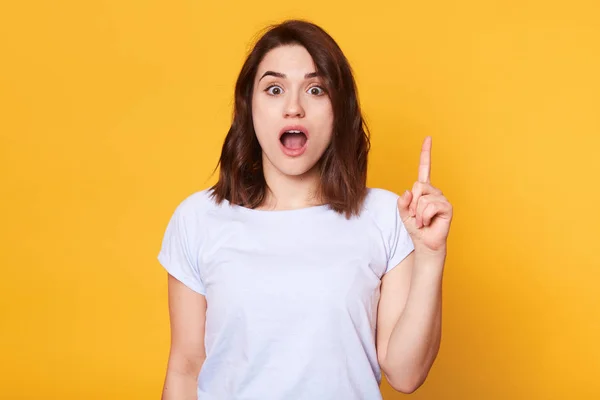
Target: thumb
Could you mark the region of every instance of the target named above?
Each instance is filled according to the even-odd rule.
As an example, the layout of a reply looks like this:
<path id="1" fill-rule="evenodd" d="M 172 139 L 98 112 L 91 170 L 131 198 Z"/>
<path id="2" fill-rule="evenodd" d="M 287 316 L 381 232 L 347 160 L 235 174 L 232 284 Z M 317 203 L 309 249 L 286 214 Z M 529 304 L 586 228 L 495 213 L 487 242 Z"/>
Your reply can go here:
<path id="1" fill-rule="evenodd" d="M 412 198 L 412 192 L 411 192 L 407 190 L 398 198 L 398 208 L 402 221 L 406 220 L 409 216 L 409 208 Z"/>

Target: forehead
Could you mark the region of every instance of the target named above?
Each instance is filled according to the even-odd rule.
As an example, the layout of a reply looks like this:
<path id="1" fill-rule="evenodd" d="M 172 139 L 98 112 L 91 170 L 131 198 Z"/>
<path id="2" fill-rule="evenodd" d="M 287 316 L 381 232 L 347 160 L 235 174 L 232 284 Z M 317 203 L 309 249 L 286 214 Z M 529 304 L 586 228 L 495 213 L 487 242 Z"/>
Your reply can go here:
<path id="1" fill-rule="evenodd" d="M 271 71 L 283 73 L 290 77 L 299 76 L 304 77 L 305 74 L 315 72 L 316 68 L 312 58 L 308 52 L 303 46 L 297 45 L 288 45 L 278 47 L 269 51 L 258 66 L 257 77 L 260 77 L 266 71 Z"/>

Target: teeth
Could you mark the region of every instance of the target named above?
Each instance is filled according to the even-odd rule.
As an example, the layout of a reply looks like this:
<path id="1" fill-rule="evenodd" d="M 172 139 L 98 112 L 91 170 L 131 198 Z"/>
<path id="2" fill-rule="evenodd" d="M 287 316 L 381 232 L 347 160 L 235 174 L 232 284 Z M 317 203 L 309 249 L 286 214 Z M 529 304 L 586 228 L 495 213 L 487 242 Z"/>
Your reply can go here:
<path id="1" fill-rule="evenodd" d="M 285 132 L 289 133 L 302 133 L 301 131 L 297 130 L 289 130 Z"/>

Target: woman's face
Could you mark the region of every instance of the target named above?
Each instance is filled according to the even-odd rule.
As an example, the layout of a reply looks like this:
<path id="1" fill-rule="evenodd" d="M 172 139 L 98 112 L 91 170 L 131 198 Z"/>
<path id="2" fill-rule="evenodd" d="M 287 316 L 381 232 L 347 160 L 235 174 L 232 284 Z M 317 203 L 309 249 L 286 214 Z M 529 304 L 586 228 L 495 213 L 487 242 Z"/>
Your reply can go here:
<path id="1" fill-rule="evenodd" d="M 267 53 L 258 67 L 255 79 L 252 100 L 252 113 L 254 129 L 263 153 L 263 168 L 275 169 L 285 175 L 296 176 L 304 174 L 315 166 L 331 141 L 334 118 L 330 99 L 316 73 L 312 58 L 306 49 L 299 45 L 290 45 L 276 48 Z"/>

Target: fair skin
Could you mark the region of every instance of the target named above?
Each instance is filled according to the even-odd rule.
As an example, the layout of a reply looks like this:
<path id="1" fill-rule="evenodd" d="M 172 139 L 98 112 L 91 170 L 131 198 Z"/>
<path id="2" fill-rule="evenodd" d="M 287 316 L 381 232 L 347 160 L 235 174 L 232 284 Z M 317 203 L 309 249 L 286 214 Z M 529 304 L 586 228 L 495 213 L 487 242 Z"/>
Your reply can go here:
<path id="1" fill-rule="evenodd" d="M 197 379 L 202 365 L 206 356 L 204 347 L 205 318 L 207 305 L 205 296 L 195 292 L 173 277 L 168 274 L 168 297 L 170 320 L 171 340 L 170 351 L 167 366 L 167 370 L 161 400 L 197 400 Z"/>
<path id="2" fill-rule="evenodd" d="M 391 271 L 383 276 L 381 286 L 381 295 L 378 312 L 377 329 L 377 350 L 379 363 L 390 385 L 397 390 L 404 393 L 412 393 L 422 385 L 428 375 L 440 348 L 441 338 L 442 280 L 447 250 L 447 239 L 454 210 L 440 190 L 431 185 L 430 177 L 431 165 L 431 137 L 426 137 L 422 146 L 417 180 L 413 186 L 412 191 L 406 191 L 398 200 L 398 208 L 400 216 L 415 246 L 415 251 L 402 261 Z"/>
<path id="3" fill-rule="evenodd" d="M 439 190 L 430 184 L 431 154 L 431 138 L 426 138 L 421 151 L 418 179 L 411 191 L 399 198 L 398 207 L 402 219 L 415 245 L 415 250 L 382 278 L 380 303 L 378 308 L 376 345 L 379 363 L 392 388 L 404 393 L 414 392 L 424 382 L 438 353 L 441 337 L 441 283 L 446 254 L 446 241 L 452 216 L 452 207 Z M 330 99 L 317 88 L 323 88 L 318 78 L 311 75 L 315 71 L 313 62 L 308 52 L 301 46 L 283 46 L 269 52 L 259 66 L 255 80 L 252 104 L 255 130 L 263 152 L 263 170 L 269 190 L 263 209 L 279 210 L 309 207 L 321 203 L 315 191 L 319 180 L 317 163 L 331 140 L 333 117 Z M 172 342 L 162 400 L 196 399 L 196 383 L 204 358 L 204 328 L 206 308 L 206 299 L 169 275 L 169 304 L 171 319 Z M 309 131 L 309 140 L 306 152 L 298 157 L 290 157 L 280 151 L 279 130 L 291 124 L 300 124 Z M 265 75 L 267 71 L 276 73 Z"/>
<path id="4" fill-rule="evenodd" d="M 331 140 L 333 124 L 333 113 L 331 103 L 318 76 L 314 76 L 316 71 L 312 58 L 306 49 L 300 46 L 281 46 L 268 52 L 259 65 L 255 79 L 252 102 L 253 120 L 256 135 L 263 152 L 263 172 L 269 188 L 266 201 L 260 208 L 265 209 L 295 209 L 320 204 L 315 188 L 319 180 L 317 163 L 327 148 Z M 280 148 L 279 132 L 289 125 L 302 125 L 308 132 L 307 152 L 298 157 L 291 157 L 283 153 Z"/>

